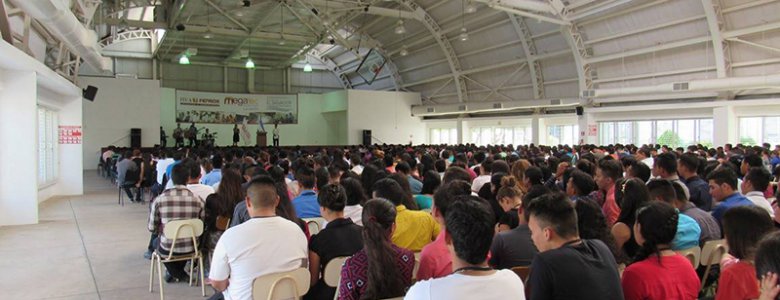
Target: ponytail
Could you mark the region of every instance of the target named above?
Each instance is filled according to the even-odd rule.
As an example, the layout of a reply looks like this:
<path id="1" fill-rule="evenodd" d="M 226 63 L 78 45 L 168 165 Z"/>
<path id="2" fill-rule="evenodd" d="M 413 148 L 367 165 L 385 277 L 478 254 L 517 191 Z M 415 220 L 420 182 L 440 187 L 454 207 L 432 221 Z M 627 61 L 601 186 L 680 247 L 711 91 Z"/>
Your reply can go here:
<path id="1" fill-rule="evenodd" d="M 506 198 L 522 198 L 523 192 L 518 188 L 518 184 L 517 179 L 513 176 L 504 176 L 501 180 L 500 188 L 498 190 L 496 195 L 496 199 L 500 201 L 501 199 Z"/>
<path id="2" fill-rule="evenodd" d="M 636 221 L 641 225 L 640 232 L 645 241 L 641 246 L 634 259 L 634 263 L 646 259 L 655 253 L 660 263 L 661 261 L 661 255 L 658 246 L 660 245 L 671 244 L 676 234 L 679 216 L 678 211 L 668 203 L 657 201 L 654 201 L 644 206 L 637 211 Z"/>
<path id="3" fill-rule="evenodd" d="M 389 201 L 382 199 L 373 199 L 366 202 L 362 213 L 363 227 L 362 235 L 365 249 L 368 259 L 366 291 L 361 295 L 361 299 L 381 299 L 401 296 L 405 293 L 405 288 L 400 271 L 396 263 L 396 254 L 390 239 L 390 235 L 396 216 L 395 206 Z"/>

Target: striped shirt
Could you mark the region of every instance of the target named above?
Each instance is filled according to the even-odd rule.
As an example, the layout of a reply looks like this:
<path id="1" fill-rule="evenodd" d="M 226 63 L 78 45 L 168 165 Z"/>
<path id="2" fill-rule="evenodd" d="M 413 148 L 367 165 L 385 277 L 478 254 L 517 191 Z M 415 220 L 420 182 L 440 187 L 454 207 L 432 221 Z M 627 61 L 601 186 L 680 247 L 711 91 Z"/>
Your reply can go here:
<path id="1" fill-rule="evenodd" d="M 173 220 L 194 219 L 204 219 L 204 202 L 197 196 L 189 190 L 183 185 L 177 185 L 170 189 L 166 190 L 154 200 L 151 206 L 151 212 L 148 227 L 149 231 L 163 232 L 164 225 Z M 175 249 L 171 249 L 172 241 L 160 234 L 160 247 L 167 251 L 172 251 L 175 253 L 187 253 L 194 252 L 194 246 L 191 239 L 179 239 L 177 240 Z"/>

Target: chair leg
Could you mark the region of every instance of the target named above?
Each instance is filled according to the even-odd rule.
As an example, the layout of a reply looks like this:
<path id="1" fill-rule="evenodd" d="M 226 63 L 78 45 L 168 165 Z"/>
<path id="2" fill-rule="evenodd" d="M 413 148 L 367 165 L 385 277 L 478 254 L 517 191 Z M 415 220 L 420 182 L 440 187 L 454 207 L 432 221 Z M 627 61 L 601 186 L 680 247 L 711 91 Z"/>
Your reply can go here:
<path id="1" fill-rule="evenodd" d="M 151 259 L 150 266 L 150 272 L 149 285 L 149 289 L 150 293 L 153 292 L 153 286 L 154 274 L 155 270 L 154 266 L 156 258 L 156 256 L 157 255 L 153 254 Z"/>
<path id="2" fill-rule="evenodd" d="M 203 263 L 203 257 L 201 256 L 199 256 L 199 268 L 200 278 L 200 282 L 202 294 L 203 298 L 204 297 L 206 296 L 205 291 L 205 283 Z"/>
<path id="3" fill-rule="evenodd" d="M 160 299 L 163 300 L 164 300 L 164 296 L 163 279 L 164 276 L 162 272 L 162 267 L 161 258 L 157 260 L 157 263 L 158 279 L 160 290 Z"/>
<path id="4" fill-rule="evenodd" d="M 192 286 L 193 284 L 193 278 L 194 266 L 195 260 L 193 259 L 190 260 L 189 277 L 189 286 Z"/>

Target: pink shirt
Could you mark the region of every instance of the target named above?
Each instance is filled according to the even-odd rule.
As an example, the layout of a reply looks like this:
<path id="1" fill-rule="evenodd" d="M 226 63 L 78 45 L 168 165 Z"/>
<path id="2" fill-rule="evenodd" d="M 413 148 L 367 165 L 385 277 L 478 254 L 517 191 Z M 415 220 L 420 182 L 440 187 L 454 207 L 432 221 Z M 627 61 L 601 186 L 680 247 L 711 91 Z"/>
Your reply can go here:
<path id="1" fill-rule="evenodd" d="M 605 215 L 607 222 L 610 227 L 616 222 L 618 217 L 620 213 L 620 209 L 616 203 L 615 196 L 615 186 L 613 185 L 606 193 L 604 203 L 602 207 L 604 215 Z"/>
<path id="2" fill-rule="evenodd" d="M 444 236 L 444 230 L 442 230 L 434 241 L 425 246 L 422 250 L 420 256 L 420 262 L 418 271 L 416 275 L 416 280 L 420 281 L 435 278 L 444 277 L 452 273 L 452 265 L 451 256 L 446 244 Z"/>

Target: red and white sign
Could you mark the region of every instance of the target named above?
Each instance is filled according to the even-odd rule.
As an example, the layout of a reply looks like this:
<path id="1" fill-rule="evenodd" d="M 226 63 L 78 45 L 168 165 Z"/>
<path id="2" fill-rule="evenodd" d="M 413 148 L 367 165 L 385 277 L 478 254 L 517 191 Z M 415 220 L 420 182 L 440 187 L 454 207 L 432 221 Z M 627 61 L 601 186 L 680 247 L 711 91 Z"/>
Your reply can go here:
<path id="1" fill-rule="evenodd" d="M 597 136 L 597 125 L 588 125 L 588 135 L 591 136 Z"/>
<path id="2" fill-rule="evenodd" d="M 71 126 L 59 125 L 59 144 L 82 144 L 82 126 Z"/>

